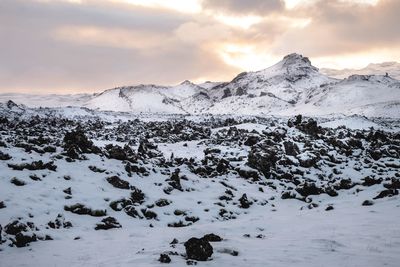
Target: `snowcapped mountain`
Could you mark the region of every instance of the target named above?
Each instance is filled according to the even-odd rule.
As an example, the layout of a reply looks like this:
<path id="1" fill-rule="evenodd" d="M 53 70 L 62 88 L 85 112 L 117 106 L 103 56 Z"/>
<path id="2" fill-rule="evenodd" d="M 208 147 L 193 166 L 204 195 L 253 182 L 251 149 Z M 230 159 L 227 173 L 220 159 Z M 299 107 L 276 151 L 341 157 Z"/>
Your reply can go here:
<path id="1" fill-rule="evenodd" d="M 199 112 L 208 112 L 216 114 L 225 113 L 228 111 L 232 113 L 251 114 L 262 114 L 273 113 L 279 110 L 290 108 L 303 100 L 305 91 L 312 89 L 317 88 L 324 84 L 335 83 L 336 79 L 330 78 L 319 73 L 317 68 L 311 65 L 310 59 L 297 54 L 291 54 L 284 57 L 283 60 L 271 67 L 260 71 L 247 73 L 242 73 L 235 77 L 231 82 L 222 84 L 208 90 L 210 97 L 214 104 L 206 111 L 203 110 Z"/>
<path id="2" fill-rule="evenodd" d="M 188 113 L 182 108 L 181 101 L 200 92 L 205 89 L 189 81 L 185 81 L 177 86 L 140 85 L 139 86 L 121 87 L 107 90 L 100 94 L 96 95 L 85 104 L 86 107 L 95 109 L 121 111 L 165 113 Z"/>
<path id="3" fill-rule="evenodd" d="M 342 79 L 346 78 L 354 74 L 365 75 L 386 75 L 386 73 L 391 77 L 396 79 L 400 79 L 400 63 L 396 62 L 385 62 L 383 63 L 372 63 L 364 68 L 360 69 L 343 69 L 341 70 L 325 68 L 321 69 L 321 73 L 323 73 L 328 76 L 337 78 Z"/>
<path id="4" fill-rule="evenodd" d="M 278 63 L 264 70 L 253 72 L 245 72 L 238 75 L 230 82 L 208 82 L 197 85 L 189 81 L 173 86 L 148 85 L 128 86 L 110 89 L 98 94 L 29 96 L 14 94 L 8 94 L 0 95 L 0 101 L 5 102 L 11 99 L 16 103 L 36 107 L 40 106 L 53 107 L 78 106 L 92 109 L 142 113 L 195 114 L 209 113 L 214 114 L 276 115 L 291 115 L 301 113 L 308 115 L 317 115 L 340 114 L 349 115 L 356 114 L 369 116 L 400 117 L 400 83 L 392 75 L 400 64 L 396 63 L 372 64 L 367 67 L 365 72 L 377 74 L 371 75 L 352 75 L 344 79 L 333 78 L 325 74 L 327 70 L 321 72 L 312 64 L 308 58 L 295 53 L 286 56 Z M 375 75 L 383 72 L 385 75 Z M 386 72 L 391 73 L 386 77 Z"/>

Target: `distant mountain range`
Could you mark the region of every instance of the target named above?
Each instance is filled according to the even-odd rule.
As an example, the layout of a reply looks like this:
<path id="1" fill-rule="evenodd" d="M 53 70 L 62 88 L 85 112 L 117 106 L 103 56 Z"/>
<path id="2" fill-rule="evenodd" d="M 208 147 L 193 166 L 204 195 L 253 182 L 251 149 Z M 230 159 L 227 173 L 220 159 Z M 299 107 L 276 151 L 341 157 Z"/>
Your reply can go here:
<path id="1" fill-rule="evenodd" d="M 318 115 L 341 114 L 347 115 L 356 114 L 377 117 L 400 117 L 400 81 L 395 78 L 400 76 L 400 63 L 371 64 L 363 70 L 338 70 L 324 69 L 320 71 L 312 65 L 309 59 L 298 54 L 291 54 L 286 56 L 278 63 L 266 69 L 255 72 L 245 72 L 238 75 L 230 82 L 208 82 L 201 84 L 196 84 L 186 81 L 176 86 L 142 85 L 113 88 L 97 94 L 61 95 L 40 95 L 4 94 L 0 95 L 0 101 L 5 102 L 9 100 L 32 107 L 56 107 L 75 106 L 93 109 L 142 113 L 160 113 L 201 114 L 205 113 L 218 114 L 277 115 L 291 115 L 300 113 L 308 115 Z"/>
<path id="2" fill-rule="evenodd" d="M 354 74 L 365 75 L 384 75 L 388 74 L 391 77 L 400 80 L 400 63 L 396 62 L 385 62 L 383 63 L 370 63 L 367 67 L 360 69 L 345 69 L 339 70 L 335 69 L 323 68 L 319 71 L 324 74 L 328 76 L 341 79 L 346 78 Z"/>

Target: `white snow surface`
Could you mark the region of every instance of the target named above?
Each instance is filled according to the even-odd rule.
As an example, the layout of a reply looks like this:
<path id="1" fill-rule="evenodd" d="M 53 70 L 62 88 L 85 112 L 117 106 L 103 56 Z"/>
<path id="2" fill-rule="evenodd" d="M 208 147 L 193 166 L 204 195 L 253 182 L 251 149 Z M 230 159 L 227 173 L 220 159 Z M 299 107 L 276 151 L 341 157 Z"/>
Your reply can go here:
<path id="1" fill-rule="evenodd" d="M 36 242 L 25 248 L 3 247 L 0 253 L 0 267 L 37 266 L 56 266 L 60 267 L 85 266 L 167 266 L 157 261 L 160 253 L 170 251 L 184 252 L 183 242 L 194 236 L 200 237 L 208 233 L 216 233 L 224 238 L 223 242 L 213 243 L 214 253 L 210 261 L 198 262 L 198 266 L 261 266 L 285 267 L 290 266 L 318 267 L 349 266 L 354 267 L 377 266 L 398 267 L 400 260 L 399 196 L 377 200 L 373 206 L 361 206 L 362 202 L 375 196 L 380 191 L 377 185 L 357 190 L 340 191 L 338 197 L 330 197 L 325 194 L 313 197 L 313 202 L 319 204 L 320 208 L 308 210 L 307 203 L 296 200 L 282 200 L 279 194 L 268 187 L 245 182 L 242 178 L 233 175 L 202 179 L 187 171 L 183 173 L 189 178 L 182 182 L 184 187 L 193 189 L 190 194 L 175 191 L 166 196 L 160 187 L 154 186 L 165 177 L 154 171 L 147 177 L 134 176 L 129 178 L 124 171 L 124 164 L 120 161 L 91 154 L 86 155 L 88 159 L 69 163 L 64 160 L 51 157 L 47 154 L 27 153 L 22 148 L 2 147 L 2 151 L 13 156 L 12 163 L 29 162 L 40 159 L 47 162 L 53 159 L 58 168 L 56 172 L 46 170 L 34 171 L 43 181 L 33 181 L 28 177 L 34 172 L 10 170 L 5 161 L 0 161 L 0 200 L 5 201 L 8 207 L 0 210 L 0 224 L 3 225 L 23 214 L 32 214 L 36 225 L 43 229 L 66 204 L 82 203 L 94 209 L 103 209 L 112 200 L 128 196 L 129 191 L 115 188 L 105 181 L 106 176 L 117 175 L 145 192 L 147 204 L 161 198 L 172 200 L 173 205 L 152 208 L 158 215 L 158 220 L 145 220 L 133 219 L 122 212 L 116 212 L 107 208 L 108 215 L 117 218 L 123 227 L 106 231 L 96 231 L 92 228 L 101 218 L 63 212 L 64 217 L 74 225 L 72 229 L 43 230 L 53 237 L 53 241 Z M 254 205 L 244 213 L 238 208 L 229 207 L 238 213 L 237 219 L 226 221 L 217 220 L 218 209 L 204 210 L 216 203 L 227 188 L 221 185 L 222 181 L 236 188 L 235 194 L 247 193 L 250 198 L 261 202 L 265 201 L 267 205 Z M 177 157 L 189 157 L 202 158 L 205 145 L 200 140 L 195 141 L 172 143 L 159 143 L 158 147 L 168 159 L 172 152 Z M 355 129 L 375 128 L 384 127 L 365 118 L 355 116 L 334 119 L 328 118 L 325 127 L 336 127 L 342 125 Z M 202 219 L 189 227 L 176 228 L 166 227 L 167 223 L 176 221 L 171 216 L 177 208 Z M 358 173 L 353 169 L 358 163 L 349 159 L 349 166 L 342 169 L 343 175 L 351 177 L 356 182 L 370 173 Z M 261 132 L 266 129 L 266 125 L 255 123 L 237 124 L 238 129 Z M 185 258 L 173 255 L 170 266 L 187 266 Z M 126 121 L 126 114 L 99 113 L 107 119 L 114 117 Z M 240 154 L 239 148 L 220 145 L 215 148 Z M 90 164 L 107 170 L 107 174 L 91 172 L 88 168 Z M 18 187 L 10 183 L 12 176 L 24 181 L 27 185 Z M 72 199 L 65 199 L 64 188 L 72 187 Z M 78 119 L 82 114 L 74 109 L 64 109 Z M 175 248 L 168 245 L 175 237 L 180 241 Z M 237 258 L 228 254 L 232 249 L 239 252 Z M 214 134 L 229 127 L 212 129 Z M 324 211 L 329 204 L 336 208 L 330 211 Z M 103 146 L 104 142 L 94 140 L 95 144 Z M 199 120 L 207 118 L 204 116 L 190 119 Z M 66 175 L 73 179 L 64 180 Z M 258 191 L 261 186 L 265 192 Z M 274 184 L 279 187 L 279 180 Z"/>

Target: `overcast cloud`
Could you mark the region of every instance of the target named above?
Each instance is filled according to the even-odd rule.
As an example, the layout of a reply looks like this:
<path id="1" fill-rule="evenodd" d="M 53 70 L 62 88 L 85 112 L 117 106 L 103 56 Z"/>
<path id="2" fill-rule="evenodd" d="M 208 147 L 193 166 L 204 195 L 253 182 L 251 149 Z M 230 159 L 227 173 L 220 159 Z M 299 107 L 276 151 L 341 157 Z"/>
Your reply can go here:
<path id="1" fill-rule="evenodd" d="M 370 61 L 400 61 L 400 1 L 396 0 L 346 0 L 274 0 L 270 1 L 258 0 L 191 0 L 151 1 L 129 0 L 1 0 L 0 8 L 0 92 L 55 93 L 95 92 L 121 85 L 133 85 L 142 83 L 175 84 L 187 79 L 198 82 L 208 80 L 229 80 L 241 71 L 268 67 L 288 53 L 295 52 L 307 55 L 317 67 L 359 67 Z"/>

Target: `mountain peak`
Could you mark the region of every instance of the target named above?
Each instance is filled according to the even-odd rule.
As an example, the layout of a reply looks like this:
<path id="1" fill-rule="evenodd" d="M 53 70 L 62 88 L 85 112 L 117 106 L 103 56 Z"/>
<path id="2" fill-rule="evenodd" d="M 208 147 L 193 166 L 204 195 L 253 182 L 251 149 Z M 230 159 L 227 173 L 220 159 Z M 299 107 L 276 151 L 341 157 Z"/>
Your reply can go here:
<path id="1" fill-rule="evenodd" d="M 308 57 L 305 57 L 300 54 L 294 53 L 292 53 L 285 56 L 282 61 L 283 65 L 296 65 L 300 64 L 303 65 L 312 66 L 311 63 L 311 62 Z"/>
<path id="2" fill-rule="evenodd" d="M 195 85 L 195 84 L 188 80 L 186 80 L 181 83 L 179 84 L 182 85 Z"/>

